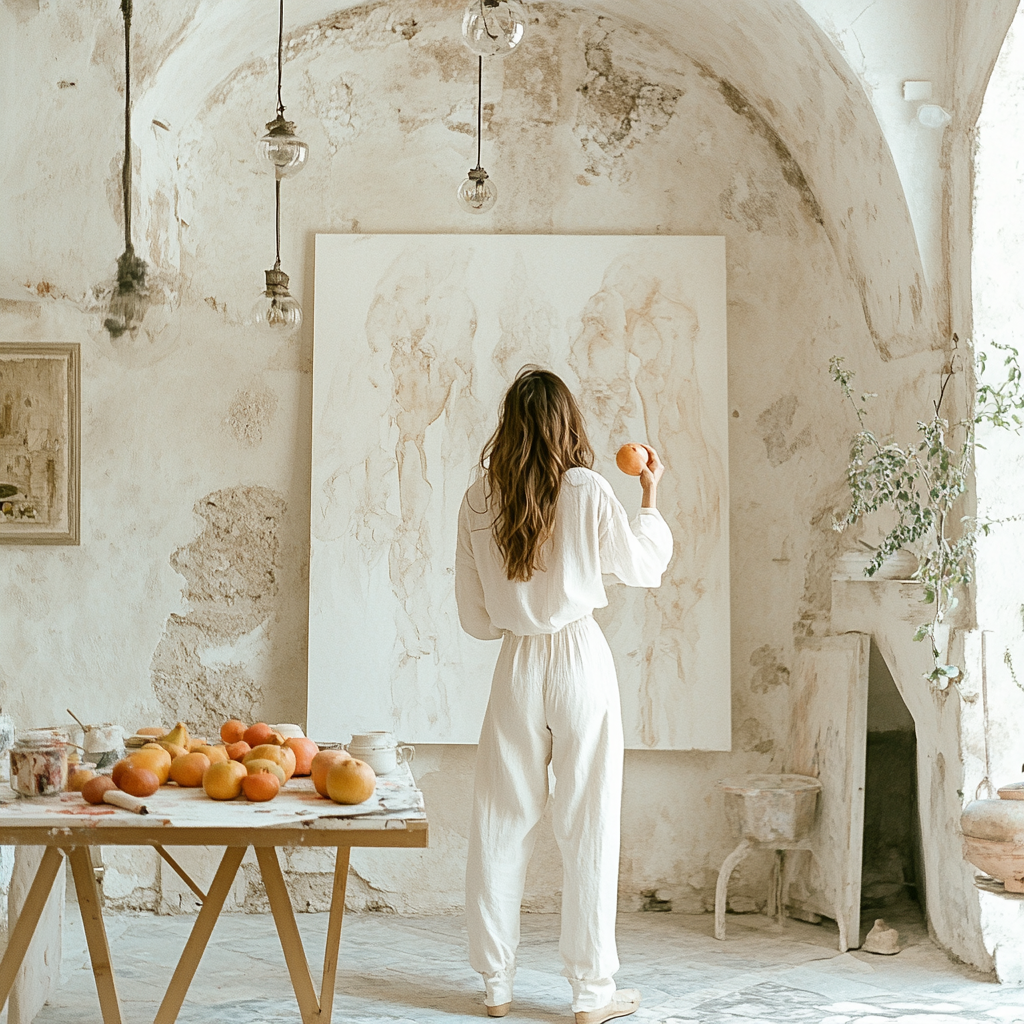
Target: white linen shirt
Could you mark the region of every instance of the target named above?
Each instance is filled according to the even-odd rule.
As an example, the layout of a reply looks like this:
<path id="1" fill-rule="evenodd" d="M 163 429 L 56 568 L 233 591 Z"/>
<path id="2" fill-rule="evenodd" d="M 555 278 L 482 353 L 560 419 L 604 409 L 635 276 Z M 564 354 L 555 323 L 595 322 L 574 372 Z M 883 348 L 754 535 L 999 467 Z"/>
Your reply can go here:
<path id="1" fill-rule="evenodd" d="M 510 581 L 492 532 L 494 513 L 488 502 L 486 482 L 482 477 L 467 490 L 460 510 L 455 569 L 455 592 L 462 629 L 478 639 L 500 639 L 506 631 L 520 636 L 552 633 L 608 604 L 601 573 L 612 574 L 628 586 L 657 587 L 672 555 L 673 539 L 667 524 L 658 510 L 642 508 L 631 523 L 608 482 L 594 471 L 577 466 L 564 473 L 555 512 L 553 533 L 542 549 L 543 570 L 536 570 L 529 581 Z"/>

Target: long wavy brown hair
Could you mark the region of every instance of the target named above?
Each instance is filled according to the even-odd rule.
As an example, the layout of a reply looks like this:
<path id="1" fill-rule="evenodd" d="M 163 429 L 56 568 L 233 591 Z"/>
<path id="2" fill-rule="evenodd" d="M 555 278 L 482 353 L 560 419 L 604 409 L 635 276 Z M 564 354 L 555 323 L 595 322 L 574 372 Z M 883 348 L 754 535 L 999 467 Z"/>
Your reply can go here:
<path id="1" fill-rule="evenodd" d="M 498 510 L 493 522 L 493 535 L 504 560 L 507 577 L 512 581 L 529 581 L 535 571 L 544 570 L 541 548 L 551 535 L 563 472 L 574 467 L 592 467 L 594 456 L 578 405 L 565 383 L 554 373 L 532 366 L 523 367 L 507 391 L 500 410 L 498 426 L 484 448 L 480 461 L 489 485 L 490 499 Z"/>

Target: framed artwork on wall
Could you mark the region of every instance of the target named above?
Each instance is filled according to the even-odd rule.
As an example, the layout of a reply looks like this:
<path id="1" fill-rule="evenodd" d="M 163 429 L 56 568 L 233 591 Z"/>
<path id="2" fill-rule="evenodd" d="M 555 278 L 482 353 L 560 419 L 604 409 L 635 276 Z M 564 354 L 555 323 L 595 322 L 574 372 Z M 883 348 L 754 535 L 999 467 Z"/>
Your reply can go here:
<path id="1" fill-rule="evenodd" d="M 659 589 L 641 590 L 608 582 L 608 606 L 595 612 L 616 660 L 627 747 L 651 750 L 729 750 L 731 744 L 727 357 L 725 247 L 723 237 L 473 235 L 320 235 L 316 237 L 308 716 L 324 738 L 386 728 L 415 743 L 476 743 L 499 645 L 471 639 L 459 627 L 453 589 L 457 515 L 506 388 L 523 364 L 535 363 L 556 371 L 579 397 L 600 470 L 633 515 L 641 502 L 639 485 L 615 469 L 615 451 L 624 441 L 650 441 L 670 469 L 659 489 L 659 505 L 675 535 L 676 552 Z"/>
<path id="2" fill-rule="evenodd" d="M 80 518 L 80 344 L 39 343 L 0 343 L 0 544 L 79 544 Z"/>

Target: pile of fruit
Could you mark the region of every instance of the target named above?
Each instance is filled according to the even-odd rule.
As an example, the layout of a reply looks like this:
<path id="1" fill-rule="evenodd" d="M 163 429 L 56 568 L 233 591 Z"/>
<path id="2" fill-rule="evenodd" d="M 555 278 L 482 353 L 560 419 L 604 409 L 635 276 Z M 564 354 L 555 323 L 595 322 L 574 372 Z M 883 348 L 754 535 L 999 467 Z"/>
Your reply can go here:
<path id="1" fill-rule="evenodd" d="M 202 788 L 207 796 L 216 800 L 230 800 L 243 795 L 252 802 L 271 801 L 293 776 L 310 776 L 318 794 L 341 804 L 359 804 L 374 793 L 376 777 L 371 767 L 342 750 L 320 750 L 315 742 L 305 737 L 285 737 L 264 722 L 248 726 L 234 718 L 220 728 L 221 743 L 211 744 L 204 739 L 190 737 L 187 727 L 180 722 L 168 733 L 159 728 L 141 728 L 137 734 L 154 738 L 114 765 L 111 774 L 83 779 L 80 784 L 82 795 L 89 803 L 102 804 L 104 792 L 115 788 L 134 796 L 147 798 L 168 782 L 190 788 Z"/>

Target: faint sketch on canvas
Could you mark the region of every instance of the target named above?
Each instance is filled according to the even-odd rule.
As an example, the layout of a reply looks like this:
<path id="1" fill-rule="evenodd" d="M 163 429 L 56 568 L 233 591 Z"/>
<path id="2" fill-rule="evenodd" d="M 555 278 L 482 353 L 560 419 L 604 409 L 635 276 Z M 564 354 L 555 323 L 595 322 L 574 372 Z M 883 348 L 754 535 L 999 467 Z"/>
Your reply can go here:
<path id="1" fill-rule="evenodd" d="M 384 727 L 413 742 L 476 742 L 498 646 L 467 638 L 459 628 L 452 588 L 456 515 L 506 386 L 525 362 L 559 372 L 580 397 L 597 455 L 596 469 L 606 475 L 631 513 L 639 505 L 639 487 L 614 469 L 614 452 L 625 440 L 650 440 L 671 469 L 659 491 L 659 503 L 676 536 L 676 555 L 660 590 L 638 592 L 608 582 L 609 607 L 598 614 L 617 659 L 628 745 L 666 749 L 729 749 L 729 606 L 724 245 L 719 238 L 495 236 L 320 236 L 317 240 L 310 604 L 309 720 L 320 736 Z"/>
<path id="2" fill-rule="evenodd" d="M 0 344 L 0 543 L 78 543 L 78 417 L 79 345 Z"/>

